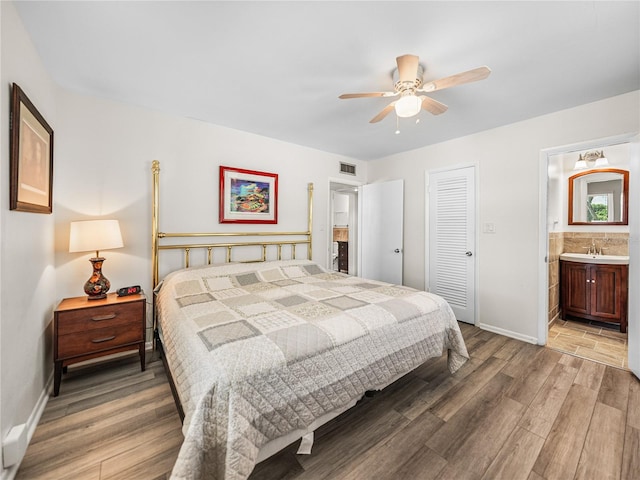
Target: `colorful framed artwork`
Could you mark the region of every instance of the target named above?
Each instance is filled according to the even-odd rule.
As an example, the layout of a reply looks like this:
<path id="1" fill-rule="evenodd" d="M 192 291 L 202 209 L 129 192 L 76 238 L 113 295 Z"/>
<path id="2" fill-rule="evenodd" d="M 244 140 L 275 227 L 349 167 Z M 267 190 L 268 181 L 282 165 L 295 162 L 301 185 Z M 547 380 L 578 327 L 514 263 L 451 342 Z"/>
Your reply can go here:
<path id="1" fill-rule="evenodd" d="M 276 224 L 278 215 L 278 174 L 220 166 L 219 175 L 219 223 L 270 224 Z"/>
<path id="2" fill-rule="evenodd" d="M 38 213 L 52 213 L 53 161 L 53 138 L 54 132 L 20 87 L 14 83 L 12 89 L 12 93 L 10 117 L 10 210 Z"/>

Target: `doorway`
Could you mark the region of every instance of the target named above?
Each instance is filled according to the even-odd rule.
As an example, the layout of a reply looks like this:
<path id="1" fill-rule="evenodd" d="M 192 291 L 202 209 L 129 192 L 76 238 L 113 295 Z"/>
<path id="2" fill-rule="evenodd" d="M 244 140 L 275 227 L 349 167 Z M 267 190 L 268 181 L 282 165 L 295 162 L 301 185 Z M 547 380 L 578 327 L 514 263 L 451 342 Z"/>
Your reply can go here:
<path id="1" fill-rule="evenodd" d="M 357 276 L 357 261 L 358 247 L 357 237 L 358 205 L 358 188 L 354 185 L 330 181 L 330 216 L 328 264 L 328 269 Z"/>
<path id="2" fill-rule="evenodd" d="M 630 216 L 629 225 L 601 225 L 585 222 L 581 225 L 569 224 L 569 198 L 568 178 L 577 173 L 576 162 L 592 151 L 603 151 L 609 163 L 608 167 L 632 170 L 632 163 L 639 160 L 632 158 L 632 136 L 628 135 L 557 148 L 541 152 L 545 171 L 541 178 L 545 184 L 543 190 L 541 185 L 541 201 L 545 200 L 546 223 L 542 229 L 545 238 L 540 240 L 544 247 L 545 269 L 542 277 L 547 287 L 541 293 L 545 298 L 547 318 L 541 320 L 539 337 L 549 348 L 623 369 L 629 369 L 629 348 L 639 348 L 633 342 L 638 328 L 637 321 L 629 314 L 630 333 L 621 333 L 619 324 L 563 315 L 561 308 L 561 253 L 585 253 L 593 248 L 604 254 L 630 257 L 632 262 L 630 234 L 634 222 Z M 637 178 L 629 183 L 638 190 Z M 593 162 L 586 167 L 597 171 Z"/>

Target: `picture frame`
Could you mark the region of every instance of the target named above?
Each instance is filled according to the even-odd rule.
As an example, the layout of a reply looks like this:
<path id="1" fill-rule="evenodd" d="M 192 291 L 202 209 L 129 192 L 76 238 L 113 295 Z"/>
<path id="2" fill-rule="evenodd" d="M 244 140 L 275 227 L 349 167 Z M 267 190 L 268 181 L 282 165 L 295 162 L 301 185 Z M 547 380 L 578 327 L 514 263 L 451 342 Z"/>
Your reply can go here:
<path id="1" fill-rule="evenodd" d="M 225 166 L 220 166 L 219 171 L 219 223 L 260 224 L 277 224 L 278 218 L 278 174 L 256 171 Z"/>
<path id="2" fill-rule="evenodd" d="M 53 166 L 53 147 L 54 133 L 52 129 L 24 92 L 17 84 L 13 82 L 11 98 L 10 123 L 10 210 L 37 213 L 52 214 Z"/>

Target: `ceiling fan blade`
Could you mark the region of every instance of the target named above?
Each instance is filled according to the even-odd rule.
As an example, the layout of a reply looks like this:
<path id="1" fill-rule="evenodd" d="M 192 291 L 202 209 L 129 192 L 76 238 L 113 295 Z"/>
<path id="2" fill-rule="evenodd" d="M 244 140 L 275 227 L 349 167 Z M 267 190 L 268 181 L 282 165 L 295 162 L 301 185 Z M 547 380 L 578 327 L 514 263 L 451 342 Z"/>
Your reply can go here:
<path id="1" fill-rule="evenodd" d="M 394 108 L 396 101 L 392 102 L 388 105 L 380 112 L 377 115 L 371 119 L 369 123 L 376 123 L 380 121 L 388 115 Z"/>
<path id="2" fill-rule="evenodd" d="M 448 106 L 440 102 L 426 96 L 417 97 L 422 100 L 422 108 L 427 111 L 434 115 L 438 115 L 444 113 L 448 108 Z"/>
<path id="3" fill-rule="evenodd" d="M 482 66 L 474 69 L 437 80 L 426 83 L 418 90 L 422 92 L 431 92 L 448 88 L 459 85 L 478 81 L 487 78 L 492 71 L 486 66 Z"/>
<path id="4" fill-rule="evenodd" d="M 361 98 L 372 97 L 391 97 L 399 94 L 396 92 L 371 92 L 367 93 L 353 93 L 343 94 L 338 97 L 341 99 Z"/>
<path id="5" fill-rule="evenodd" d="M 414 55 L 404 55 L 396 58 L 397 65 L 399 81 L 402 82 L 409 82 L 413 83 L 416 79 L 418 69 L 419 61 L 419 57 Z"/>

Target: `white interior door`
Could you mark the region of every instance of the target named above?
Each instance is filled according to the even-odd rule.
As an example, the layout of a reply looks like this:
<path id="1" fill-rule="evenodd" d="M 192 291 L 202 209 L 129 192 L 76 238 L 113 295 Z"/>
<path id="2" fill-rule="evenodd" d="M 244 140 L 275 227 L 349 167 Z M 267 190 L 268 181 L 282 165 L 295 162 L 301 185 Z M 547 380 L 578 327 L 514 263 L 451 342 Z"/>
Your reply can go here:
<path id="1" fill-rule="evenodd" d="M 429 291 L 443 297 L 451 306 L 458 320 L 475 324 L 475 169 L 474 165 L 470 167 L 427 173 L 428 197 L 428 253 L 428 275 L 427 282 Z"/>
<path id="2" fill-rule="evenodd" d="M 630 370 L 640 379 L 640 295 L 635 294 L 640 290 L 640 212 L 636 211 L 640 208 L 640 136 L 636 135 L 630 143 L 629 207 L 629 250 L 630 262 L 629 266 L 628 295 L 628 362 Z"/>
<path id="3" fill-rule="evenodd" d="M 393 181 L 363 185 L 359 191 L 359 210 L 360 242 L 359 271 L 361 277 L 397 284 L 402 284 L 403 268 L 403 180 Z"/>

